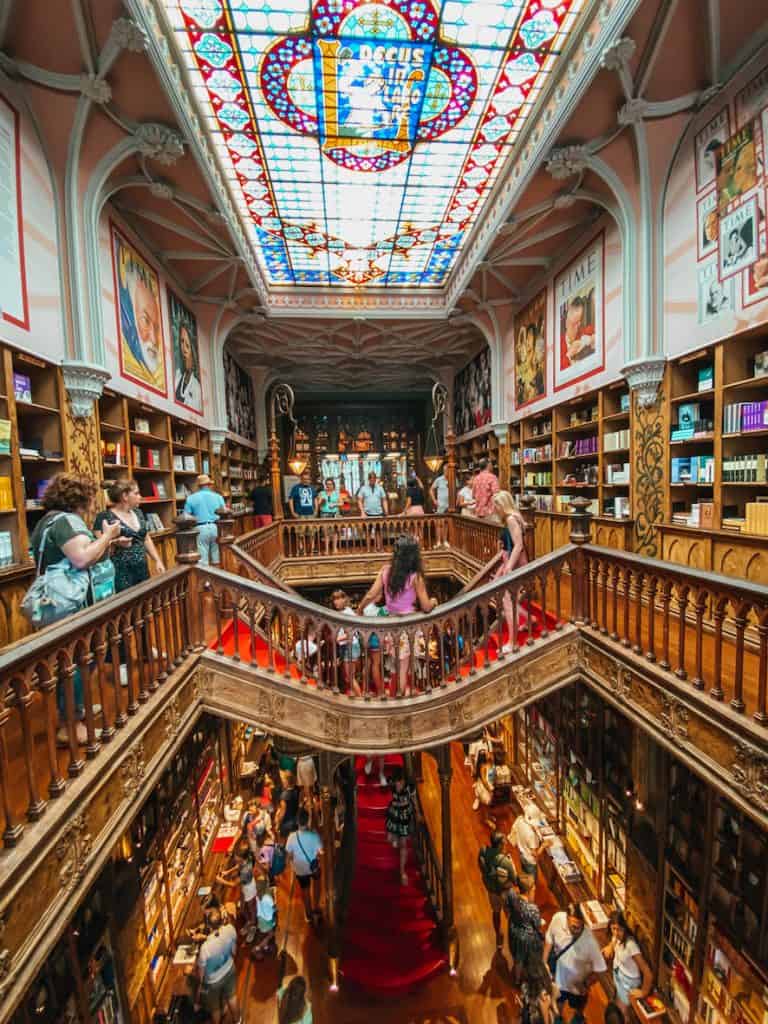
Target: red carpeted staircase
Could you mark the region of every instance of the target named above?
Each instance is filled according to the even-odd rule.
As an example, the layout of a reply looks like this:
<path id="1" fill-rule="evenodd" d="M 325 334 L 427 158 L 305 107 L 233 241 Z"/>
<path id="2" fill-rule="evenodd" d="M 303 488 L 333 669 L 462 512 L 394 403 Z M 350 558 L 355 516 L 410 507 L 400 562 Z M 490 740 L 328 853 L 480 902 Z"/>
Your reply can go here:
<path id="1" fill-rule="evenodd" d="M 363 767 L 366 759 L 358 758 L 356 762 L 358 812 L 356 858 L 347 913 L 341 969 L 344 980 L 380 997 L 391 999 L 399 998 L 444 969 L 447 963 L 425 885 L 411 848 L 407 866 L 408 886 L 400 882 L 398 852 L 387 841 L 385 827 L 386 811 L 390 798 L 390 790 L 380 785 L 378 777 L 378 761 L 374 761 L 374 773 L 366 777 Z M 401 756 L 387 757 L 385 772 L 402 763 Z"/>

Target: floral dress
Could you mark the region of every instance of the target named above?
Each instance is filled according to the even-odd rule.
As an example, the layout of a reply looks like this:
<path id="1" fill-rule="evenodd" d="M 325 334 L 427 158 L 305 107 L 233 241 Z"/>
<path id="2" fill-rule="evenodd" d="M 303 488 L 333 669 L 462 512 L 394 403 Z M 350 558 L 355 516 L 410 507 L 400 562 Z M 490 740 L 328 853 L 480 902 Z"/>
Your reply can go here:
<path id="1" fill-rule="evenodd" d="M 543 948 L 542 923 L 540 912 L 536 904 L 528 901 L 515 892 L 510 890 L 506 898 L 506 908 L 508 919 L 508 937 L 510 952 L 516 963 L 524 964 L 533 955 L 541 956 Z"/>
<path id="2" fill-rule="evenodd" d="M 409 836 L 413 830 L 413 822 L 415 813 L 414 804 L 414 789 L 407 785 L 400 791 L 394 790 L 386 815 L 386 830 L 390 836 L 401 838 Z"/>
<path id="3" fill-rule="evenodd" d="M 121 519 L 121 537 L 130 537 L 132 544 L 128 547 L 114 546 L 111 558 L 115 568 L 115 591 L 121 592 L 150 578 L 145 542 L 149 530 L 145 515 L 137 508 L 135 514 L 138 524 L 137 530 L 132 528 Z M 94 523 L 94 531 L 102 532 L 105 526 L 118 518 L 112 511 L 106 510 L 98 514 Z"/>

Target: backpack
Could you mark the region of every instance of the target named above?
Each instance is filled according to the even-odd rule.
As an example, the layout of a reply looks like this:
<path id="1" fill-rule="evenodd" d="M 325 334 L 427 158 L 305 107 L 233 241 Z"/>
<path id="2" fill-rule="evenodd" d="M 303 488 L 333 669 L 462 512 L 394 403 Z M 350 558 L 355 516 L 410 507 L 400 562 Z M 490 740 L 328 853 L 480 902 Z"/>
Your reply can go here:
<path id="1" fill-rule="evenodd" d="M 79 611 L 86 605 L 90 583 L 90 575 L 88 571 L 75 569 L 66 557 L 59 562 L 48 566 L 43 573 L 42 568 L 45 545 L 51 528 L 68 513 L 61 513 L 52 518 L 43 530 L 38 551 L 37 576 L 28 589 L 21 603 L 21 610 L 32 626 L 37 629 L 47 626 Z"/>
<path id="2" fill-rule="evenodd" d="M 491 847 L 486 847 L 481 850 L 478 856 L 484 884 L 489 891 L 497 892 L 515 881 L 514 877 L 505 866 L 499 863 L 501 855 Z"/>
<path id="3" fill-rule="evenodd" d="M 286 850 L 284 845 L 276 844 L 274 850 L 271 868 L 271 873 L 273 877 L 277 877 L 284 872 L 287 864 L 287 857 Z"/>

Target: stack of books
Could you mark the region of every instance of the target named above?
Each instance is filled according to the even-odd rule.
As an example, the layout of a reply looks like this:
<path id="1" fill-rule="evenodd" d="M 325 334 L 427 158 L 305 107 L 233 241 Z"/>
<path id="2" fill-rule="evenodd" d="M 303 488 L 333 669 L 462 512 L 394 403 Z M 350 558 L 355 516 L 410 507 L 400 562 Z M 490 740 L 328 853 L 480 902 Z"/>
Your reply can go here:
<path id="1" fill-rule="evenodd" d="M 630 448 L 630 429 L 624 429 L 605 434 L 603 440 L 603 447 L 604 451 L 611 451 Z"/>
<path id="2" fill-rule="evenodd" d="M 744 482 L 759 483 L 768 482 L 766 472 L 768 468 L 768 455 L 755 453 L 729 457 L 723 460 L 723 483 Z"/>
<path id="3" fill-rule="evenodd" d="M 630 481 L 630 463 L 619 464 L 610 464 L 605 467 L 605 480 L 606 484 L 628 484 Z"/>
<path id="4" fill-rule="evenodd" d="M 764 536 L 768 536 L 768 502 L 747 502 L 745 509 L 745 532 Z"/>
<path id="5" fill-rule="evenodd" d="M 596 435 L 595 436 L 561 441 L 558 446 L 558 457 L 563 458 L 586 455 L 596 454 L 598 451 L 598 439 Z"/>
<path id="6" fill-rule="evenodd" d="M 690 483 L 714 483 L 714 455 L 702 455 L 689 457 L 676 457 L 671 460 L 671 484 Z"/>

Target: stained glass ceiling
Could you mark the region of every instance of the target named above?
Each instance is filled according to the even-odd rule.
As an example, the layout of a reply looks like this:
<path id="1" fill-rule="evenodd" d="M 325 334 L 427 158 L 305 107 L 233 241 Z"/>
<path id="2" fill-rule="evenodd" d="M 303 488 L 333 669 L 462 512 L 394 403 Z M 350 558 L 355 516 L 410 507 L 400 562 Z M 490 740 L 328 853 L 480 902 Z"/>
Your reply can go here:
<path id="1" fill-rule="evenodd" d="M 220 0 L 163 0 L 176 35 L 199 107 L 242 215 L 252 234 L 267 282 L 275 286 L 438 288 L 443 286 L 586 0 L 442 0 Z"/>

